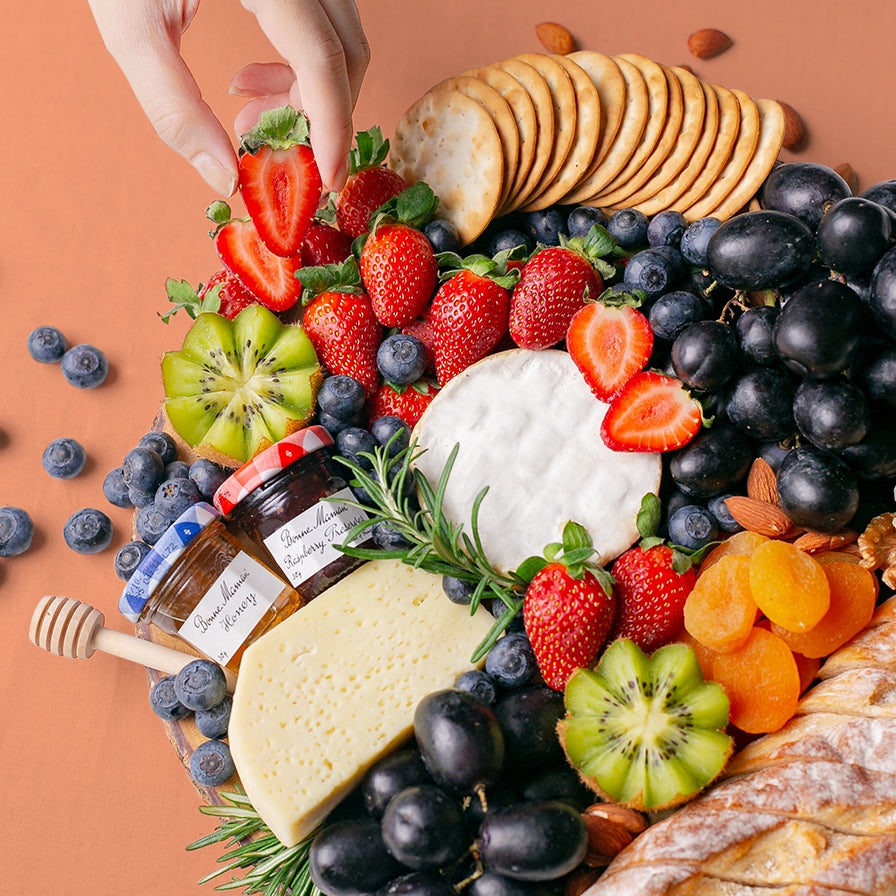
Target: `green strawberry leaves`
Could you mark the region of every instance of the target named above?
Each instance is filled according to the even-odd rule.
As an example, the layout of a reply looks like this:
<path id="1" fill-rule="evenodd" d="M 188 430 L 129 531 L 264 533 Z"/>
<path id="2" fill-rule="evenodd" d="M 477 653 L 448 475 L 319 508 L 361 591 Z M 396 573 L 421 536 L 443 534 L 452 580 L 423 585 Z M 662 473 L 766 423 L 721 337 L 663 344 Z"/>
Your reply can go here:
<path id="1" fill-rule="evenodd" d="M 298 144 L 307 144 L 309 140 L 309 123 L 305 114 L 288 105 L 282 107 L 262 112 L 257 125 L 241 136 L 240 143 L 240 152 L 255 153 L 264 146 L 268 146 L 276 150 L 285 149 Z"/>
<path id="2" fill-rule="evenodd" d="M 167 295 L 173 306 L 164 314 L 160 315 L 162 322 L 167 323 L 179 310 L 184 310 L 191 319 L 195 319 L 201 312 L 218 312 L 221 306 L 220 294 L 223 284 L 219 283 L 213 287 L 200 299 L 198 292 L 194 287 L 185 280 L 178 281 L 168 277 L 165 284 Z"/>
<path id="3" fill-rule="evenodd" d="M 367 130 L 356 133 L 355 146 L 350 152 L 349 159 L 349 174 L 355 174 L 364 169 L 382 166 L 387 158 L 390 146 L 389 140 L 383 137 L 381 129 L 376 125 Z"/>

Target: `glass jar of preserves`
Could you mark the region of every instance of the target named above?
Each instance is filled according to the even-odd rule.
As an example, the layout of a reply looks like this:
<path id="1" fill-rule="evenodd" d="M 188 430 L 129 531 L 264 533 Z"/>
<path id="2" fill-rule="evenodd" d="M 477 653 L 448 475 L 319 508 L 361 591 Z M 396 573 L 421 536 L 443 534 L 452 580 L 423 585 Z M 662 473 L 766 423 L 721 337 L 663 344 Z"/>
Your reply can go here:
<path id="1" fill-rule="evenodd" d="M 152 548 L 129 579 L 119 602 L 120 612 L 133 621 L 150 622 L 165 632 L 183 639 L 206 657 L 235 672 L 246 646 L 301 607 L 302 599 L 295 589 L 278 574 L 246 550 L 244 544 L 227 530 L 219 512 L 209 504 L 203 502 L 192 506 L 173 523 Z"/>
<path id="2" fill-rule="evenodd" d="M 296 432 L 261 452 L 231 475 L 218 489 L 213 499 L 215 506 L 224 514 L 229 530 L 243 538 L 292 584 L 306 603 L 364 562 L 341 552 L 338 545 L 372 546 L 369 529 L 350 541 L 345 540 L 354 526 L 368 519 L 364 511 L 351 505 L 355 498 L 344 477 L 345 469 L 334 460 L 333 439 L 325 428 L 315 425 Z"/>

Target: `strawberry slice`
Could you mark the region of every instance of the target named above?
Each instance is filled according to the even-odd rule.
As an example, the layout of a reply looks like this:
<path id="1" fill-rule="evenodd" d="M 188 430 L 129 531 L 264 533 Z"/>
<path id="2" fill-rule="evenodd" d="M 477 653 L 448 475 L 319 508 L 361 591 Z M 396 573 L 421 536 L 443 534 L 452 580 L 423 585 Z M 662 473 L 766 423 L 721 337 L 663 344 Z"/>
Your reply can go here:
<path id="1" fill-rule="evenodd" d="M 291 257 L 297 255 L 320 202 L 322 183 L 315 158 L 308 142 L 308 122 L 304 115 L 287 106 L 262 113 L 257 126 L 242 136 L 239 164 L 239 185 L 246 208 L 262 240 L 270 251 L 281 257 Z"/>
<path id="2" fill-rule="evenodd" d="M 703 418 L 701 405 L 688 392 L 679 380 L 651 371 L 643 371 L 634 375 L 610 403 L 601 427 L 601 435 L 607 447 L 619 451 L 665 452 L 677 449 L 688 443 L 700 430 Z"/>
<path id="3" fill-rule="evenodd" d="M 566 337 L 567 349 L 595 396 L 602 401 L 609 402 L 622 388 L 628 380 L 647 366 L 653 347 L 653 332 L 645 315 L 632 305 L 609 306 L 599 302 L 591 302 L 580 309 L 572 318 Z"/>

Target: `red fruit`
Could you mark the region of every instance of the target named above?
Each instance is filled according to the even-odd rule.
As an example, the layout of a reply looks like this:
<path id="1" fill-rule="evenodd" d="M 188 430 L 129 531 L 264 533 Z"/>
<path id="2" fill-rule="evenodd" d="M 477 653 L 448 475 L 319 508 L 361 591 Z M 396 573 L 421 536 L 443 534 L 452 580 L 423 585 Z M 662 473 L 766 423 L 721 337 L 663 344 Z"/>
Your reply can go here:
<path id="1" fill-rule="evenodd" d="M 370 297 L 378 320 L 386 327 L 402 327 L 417 318 L 430 301 L 436 289 L 438 280 L 438 264 L 432 245 L 421 231 L 402 223 L 385 223 L 380 225 L 368 236 L 360 257 L 360 270 L 362 282 Z"/>
<path id="2" fill-rule="evenodd" d="M 523 604 L 523 622 L 542 676 L 549 687 L 561 692 L 576 668 L 591 667 L 608 637 L 616 614 L 616 598 L 606 593 L 592 572 L 583 569 L 580 578 L 573 577 L 565 564 L 554 562 L 546 565 L 533 577 L 526 591 Z"/>
<path id="3" fill-rule="evenodd" d="M 435 335 L 431 324 L 425 311 L 423 316 L 412 321 L 401 328 L 401 332 L 415 337 L 423 343 L 427 350 L 428 360 L 427 371 L 435 375 L 435 366 L 434 362 L 435 354 Z"/>
<path id="4" fill-rule="evenodd" d="M 595 396 L 602 401 L 609 402 L 633 375 L 644 369 L 648 362 L 653 348 L 653 332 L 645 315 L 631 305 L 610 306 L 597 302 L 587 304 L 573 315 L 566 337 L 567 349 Z"/>
<path id="5" fill-rule="evenodd" d="M 565 338 L 572 317 L 586 302 L 589 297 L 595 297 L 602 292 L 603 280 L 588 260 L 571 249 L 559 246 L 543 248 L 530 258 L 522 268 L 519 281 L 512 293 L 509 324 L 510 334 L 518 346 L 531 349 L 542 349 L 555 345 Z"/>
<path id="6" fill-rule="evenodd" d="M 649 652 L 675 639 L 683 625 L 683 611 L 685 600 L 695 584 L 695 572 L 692 566 L 680 573 L 673 568 L 674 553 L 667 545 L 658 544 L 645 550 L 639 546 L 630 549 L 617 558 L 611 569 L 618 608 L 617 615 L 611 638 L 630 638 L 644 651 Z"/>
<path id="7" fill-rule="evenodd" d="M 222 269 L 214 274 L 207 283 L 201 286 L 198 295 L 200 301 L 204 300 L 212 290 L 217 289 L 217 297 L 220 304 L 217 312 L 231 320 L 244 308 L 259 301 L 257 297 L 235 276 L 228 269 Z"/>
<path id="8" fill-rule="evenodd" d="M 299 299 L 303 288 L 295 276 L 295 271 L 301 268 L 301 259 L 297 256 L 287 258 L 276 255 L 266 248 L 251 220 L 245 219 L 232 219 L 219 229 L 215 238 L 217 252 L 223 264 L 270 310 L 278 312 L 291 308 Z"/>
<path id="9" fill-rule="evenodd" d="M 702 427 L 702 408 L 677 379 L 649 371 L 634 374 L 610 403 L 601 427 L 602 440 L 609 448 L 619 451 L 665 452 L 677 449 L 688 443 Z"/>
<path id="10" fill-rule="evenodd" d="M 431 304 L 429 318 L 435 339 L 435 362 L 438 381 L 442 385 L 493 350 L 507 332 L 510 301 L 510 292 L 492 279 L 469 270 L 461 270 L 440 286 Z"/>
<path id="11" fill-rule="evenodd" d="M 339 264 L 349 257 L 352 251 L 352 240 L 349 235 L 322 221 L 314 220 L 309 227 L 301 247 L 301 256 L 303 267 L 309 267 L 332 264 Z"/>
<path id="12" fill-rule="evenodd" d="M 421 380 L 408 386 L 395 386 L 389 383 L 381 384 L 371 400 L 369 418 L 371 424 L 382 416 L 395 416 L 405 421 L 411 427 L 415 426 L 425 410 L 438 392 L 438 387 L 424 380 Z"/>
<path id="13" fill-rule="evenodd" d="M 369 297 L 364 293 L 326 291 L 319 294 L 305 309 L 302 324 L 323 364 L 331 373 L 351 376 L 361 383 L 370 396 L 376 391 L 380 381 L 376 361 L 376 353 L 382 338 L 382 329 L 375 317 Z"/>
<path id="14" fill-rule="evenodd" d="M 396 172 L 384 167 L 369 167 L 350 174 L 344 187 L 336 199 L 336 220 L 339 228 L 351 236 L 356 237 L 368 232 L 370 217 L 382 205 L 405 190 L 408 185 Z"/>

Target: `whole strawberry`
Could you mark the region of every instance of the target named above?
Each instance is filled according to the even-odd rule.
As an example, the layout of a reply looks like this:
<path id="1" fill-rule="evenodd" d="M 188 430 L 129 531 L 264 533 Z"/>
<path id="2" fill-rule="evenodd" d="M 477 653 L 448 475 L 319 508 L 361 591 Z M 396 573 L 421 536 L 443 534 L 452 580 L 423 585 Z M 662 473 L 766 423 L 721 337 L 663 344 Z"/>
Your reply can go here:
<path id="1" fill-rule="evenodd" d="M 384 416 L 393 416 L 402 419 L 411 427 L 415 426 L 426 409 L 438 392 L 438 387 L 424 379 L 407 386 L 399 386 L 389 383 L 382 383 L 371 399 L 369 415 L 370 423 Z"/>
<path id="2" fill-rule="evenodd" d="M 549 545 L 544 553 L 547 561 L 532 577 L 525 593 L 523 604 L 523 619 L 526 633 L 532 646 L 540 672 L 547 685 L 555 690 L 562 691 L 573 672 L 579 668 L 591 666 L 609 637 L 616 614 L 616 601 L 604 571 L 586 564 L 587 559 L 593 552 L 590 540 L 582 527 L 570 521 L 564 529 L 563 544 Z"/>
<path id="3" fill-rule="evenodd" d="M 506 268 L 483 256 L 472 256 L 461 262 L 464 266 L 452 272 L 439 288 L 431 303 L 429 319 L 433 331 L 435 362 L 438 382 L 442 385 L 493 350 L 507 333 L 510 302 L 510 288 L 516 280 L 516 272 L 508 273 Z"/>
<path id="4" fill-rule="evenodd" d="M 647 653 L 673 640 L 682 629 L 684 603 L 694 586 L 696 575 L 691 558 L 671 548 L 654 535 L 659 517 L 659 499 L 653 494 L 644 498 L 638 520 L 640 532 L 645 536 L 639 544 L 620 555 L 611 567 L 618 607 L 618 612 L 611 638 L 629 638 Z"/>
<path id="5" fill-rule="evenodd" d="M 232 320 L 241 310 L 249 305 L 259 303 L 259 299 L 231 272 L 226 269 L 221 269 L 211 276 L 205 284 L 200 284 L 197 292 L 186 280 L 176 281 L 170 278 L 166 283 L 166 293 L 174 306 L 161 317 L 165 323 L 182 308 L 194 320 L 200 313 L 207 311 L 216 312 Z"/>
<path id="6" fill-rule="evenodd" d="M 325 221 L 315 220 L 310 224 L 301 247 L 301 257 L 303 266 L 308 267 L 332 264 L 338 264 L 346 260 L 352 252 L 352 238 Z"/>
<path id="7" fill-rule="evenodd" d="M 432 298 L 438 283 L 438 262 L 431 244 L 418 227 L 431 217 L 437 202 L 431 190 L 422 183 L 408 189 L 382 210 L 374 222 L 360 255 L 360 271 L 363 284 L 371 298 L 377 318 L 386 327 L 401 327 L 419 317 Z"/>
<path id="8" fill-rule="evenodd" d="M 406 189 L 408 184 L 395 172 L 383 166 L 389 151 L 389 140 L 383 138 L 380 128 L 373 127 L 356 135 L 356 146 L 350 153 L 348 178 L 345 185 L 335 200 L 336 222 L 340 230 L 354 238 L 368 232 L 371 215 L 383 205 Z"/>

